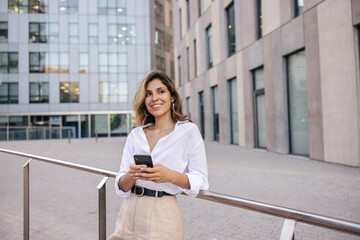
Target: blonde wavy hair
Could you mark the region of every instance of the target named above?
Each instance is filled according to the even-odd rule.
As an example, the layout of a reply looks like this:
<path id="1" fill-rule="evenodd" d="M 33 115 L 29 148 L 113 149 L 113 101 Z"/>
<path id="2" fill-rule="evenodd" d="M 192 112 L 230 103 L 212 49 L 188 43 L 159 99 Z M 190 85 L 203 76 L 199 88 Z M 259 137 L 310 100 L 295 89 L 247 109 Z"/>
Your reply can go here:
<path id="1" fill-rule="evenodd" d="M 171 107 L 171 114 L 172 118 L 175 122 L 180 121 L 186 121 L 184 120 L 192 121 L 186 117 L 183 113 L 182 108 L 182 104 L 180 96 L 177 91 L 174 83 L 170 78 L 170 77 L 163 72 L 158 70 L 153 70 L 145 76 L 138 88 L 133 103 L 136 116 L 135 119 L 135 125 L 140 126 L 144 125 L 148 123 L 155 123 L 155 117 L 149 113 L 146 107 L 145 102 L 146 94 L 146 90 L 148 83 L 155 79 L 159 80 L 166 86 L 170 93 L 174 101 L 173 107 Z"/>

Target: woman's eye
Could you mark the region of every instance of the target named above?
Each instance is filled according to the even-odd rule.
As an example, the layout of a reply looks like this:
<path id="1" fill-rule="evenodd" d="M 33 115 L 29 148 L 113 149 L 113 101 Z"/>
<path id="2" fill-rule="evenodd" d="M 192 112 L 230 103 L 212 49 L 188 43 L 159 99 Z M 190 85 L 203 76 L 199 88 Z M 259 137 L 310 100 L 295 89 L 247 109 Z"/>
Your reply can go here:
<path id="1" fill-rule="evenodd" d="M 148 92 L 147 94 L 146 92 L 146 97 L 150 96 L 152 94 Z"/>
<path id="2" fill-rule="evenodd" d="M 164 93 L 166 91 L 160 90 L 159 93 L 160 94 Z"/>

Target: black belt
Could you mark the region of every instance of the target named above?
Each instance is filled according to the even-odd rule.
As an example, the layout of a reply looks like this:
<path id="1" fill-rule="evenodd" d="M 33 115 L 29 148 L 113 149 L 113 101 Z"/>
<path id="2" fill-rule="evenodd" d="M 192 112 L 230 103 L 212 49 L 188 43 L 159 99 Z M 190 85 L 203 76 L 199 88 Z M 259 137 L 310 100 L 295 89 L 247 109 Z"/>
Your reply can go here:
<path id="1" fill-rule="evenodd" d="M 173 195 L 167 193 L 163 191 L 158 191 L 152 190 L 139 186 L 133 186 L 131 190 L 132 193 L 134 193 L 139 196 L 143 196 L 144 195 L 154 197 L 171 196 Z"/>

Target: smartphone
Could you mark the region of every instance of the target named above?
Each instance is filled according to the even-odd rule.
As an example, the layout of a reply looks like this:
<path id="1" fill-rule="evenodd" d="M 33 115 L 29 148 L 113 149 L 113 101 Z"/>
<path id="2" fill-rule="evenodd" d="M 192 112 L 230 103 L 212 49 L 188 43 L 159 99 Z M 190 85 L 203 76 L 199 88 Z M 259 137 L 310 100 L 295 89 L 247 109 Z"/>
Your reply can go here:
<path id="1" fill-rule="evenodd" d="M 137 166 L 138 165 L 146 165 L 147 167 L 151 167 L 152 169 L 153 165 L 152 159 L 150 155 L 134 155 L 134 160 Z"/>

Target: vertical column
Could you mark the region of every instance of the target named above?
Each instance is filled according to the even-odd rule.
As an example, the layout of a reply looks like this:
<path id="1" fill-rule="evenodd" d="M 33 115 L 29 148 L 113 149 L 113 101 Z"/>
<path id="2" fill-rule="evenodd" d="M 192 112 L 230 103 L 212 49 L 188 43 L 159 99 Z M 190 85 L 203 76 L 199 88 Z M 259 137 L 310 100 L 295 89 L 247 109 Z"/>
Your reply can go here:
<path id="1" fill-rule="evenodd" d="M 29 159 L 23 166 L 24 185 L 24 197 L 23 195 L 24 203 L 23 201 L 24 207 L 24 225 L 23 232 L 24 230 L 23 236 L 24 234 L 24 240 L 29 240 L 29 217 L 30 217 L 29 213 L 30 208 L 29 210 L 29 167 L 30 161 L 33 159 Z"/>
<path id="2" fill-rule="evenodd" d="M 98 191 L 99 206 L 98 210 L 99 212 L 98 219 L 99 217 L 99 240 L 106 240 L 106 183 L 109 178 L 110 177 L 104 177 L 97 187 Z"/>

